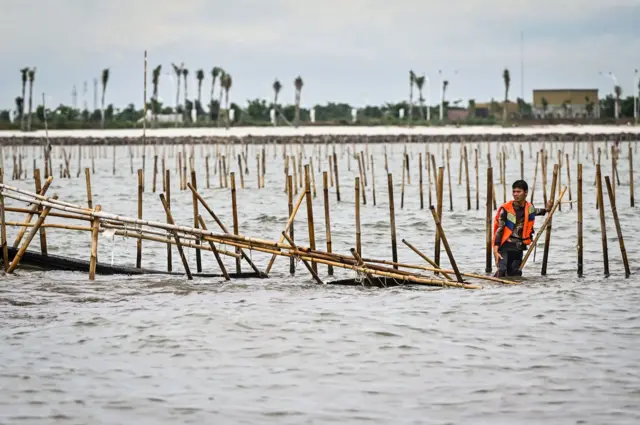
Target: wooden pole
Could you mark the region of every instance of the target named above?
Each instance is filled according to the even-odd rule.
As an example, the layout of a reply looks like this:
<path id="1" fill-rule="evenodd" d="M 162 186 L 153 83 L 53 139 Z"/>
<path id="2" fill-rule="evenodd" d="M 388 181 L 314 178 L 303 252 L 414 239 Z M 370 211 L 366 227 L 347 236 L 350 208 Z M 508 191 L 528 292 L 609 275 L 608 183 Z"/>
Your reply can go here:
<path id="1" fill-rule="evenodd" d="M 39 232 L 40 241 L 41 253 L 44 257 L 48 255 L 47 242 L 46 233 L 46 229 L 42 225 Z M 39 194 L 42 189 L 41 184 L 40 171 L 39 169 L 35 169 L 34 172 L 35 191 Z M 38 207 L 38 212 L 42 212 L 42 207 Z"/>
<path id="2" fill-rule="evenodd" d="M 551 236 L 552 225 L 552 221 L 549 219 L 547 222 L 547 227 L 545 237 L 545 241 L 543 255 L 543 259 L 541 271 L 541 275 L 546 276 L 548 259 L 549 253 L 549 248 Z M 555 193 L 559 170 L 557 164 L 555 164 L 554 167 L 552 179 L 550 197 L 549 201 L 553 203 L 554 201 Z M 560 204 L 558 202 L 558 209 Z"/>
<path id="3" fill-rule="evenodd" d="M 89 280 L 95 280 L 96 267 L 97 263 L 98 246 L 99 224 L 99 219 L 94 217 L 91 224 L 92 239 L 91 246 L 90 262 L 89 275 Z M 95 209 L 98 213 L 101 209 L 101 206 L 97 205 Z"/>
<path id="4" fill-rule="evenodd" d="M 158 170 L 158 155 L 154 155 L 153 175 L 152 186 L 152 193 L 155 193 L 156 191 L 156 186 Z"/>
<path id="5" fill-rule="evenodd" d="M 393 262 L 397 262 L 398 258 L 397 251 L 396 228 L 395 223 L 395 210 L 393 192 L 393 185 L 392 174 L 388 173 L 388 191 L 390 214 L 389 212 L 390 220 L 391 239 L 392 249 L 392 258 Z M 397 265 L 394 265 L 394 269 L 398 269 Z"/>
<path id="6" fill-rule="evenodd" d="M 463 280 L 452 253 L 447 240 L 438 215 L 434 206 L 430 206 L 431 211 L 436 225 L 437 231 L 444 246 L 453 270 L 459 283 L 463 283 Z M 443 170 L 442 166 L 439 170 Z"/>
<path id="7" fill-rule="evenodd" d="M 422 160 L 422 155 L 421 151 L 418 155 L 419 169 L 419 191 L 420 205 L 420 209 L 424 209 L 424 205 L 423 186 L 423 181 Z"/>
<path id="8" fill-rule="evenodd" d="M 3 270 L 6 272 L 9 266 L 8 249 L 7 241 L 6 224 L 5 208 L 4 197 L 0 189 L 0 217 L 1 239 L 1 243 L 3 259 Z M 0 183 L 4 183 L 4 170 L 0 168 Z M 0 152 L 0 156 L 3 154 Z"/>
<path id="9" fill-rule="evenodd" d="M 316 262 L 312 260 L 312 265 L 310 266 L 306 259 L 301 258 L 301 259 L 303 263 L 310 273 L 314 279 L 319 284 L 324 284 L 324 283 L 319 277 L 317 273 L 317 267 Z M 283 237 L 287 240 L 293 249 L 297 250 L 297 247 L 293 240 L 285 233 L 287 232 L 282 232 Z"/>
<path id="10" fill-rule="evenodd" d="M 578 163 L 577 174 L 577 227 L 578 239 L 577 243 L 578 261 L 578 268 L 577 272 L 579 277 L 583 277 L 583 197 L 582 182 L 583 184 L 582 173 L 583 171 L 581 163 Z"/>
<path id="11" fill-rule="evenodd" d="M 44 221 L 51 209 L 48 205 L 40 214 L 36 222 L 27 235 L 24 241 L 7 269 L 7 273 L 13 273 L 34 237 L 39 230 L 40 226 L 44 223 Z M 57 201 L 58 197 L 55 193 L 52 198 L 52 199 Z"/>
<path id="12" fill-rule="evenodd" d="M 605 180 L 611 208 L 621 252 L 621 254 L 625 271 L 625 278 L 629 278 L 631 274 L 626 250 L 620 224 L 616 206 L 616 202 L 611 183 L 609 176 L 605 176 Z"/>
<path id="13" fill-rule="evenodd" d="M 230 280 L 230 276 L 228 274 L 225 266 L 215 245 L 212 241 L 208 241 L 211 251 L 212 251 L 225 280 Z M 208 230 L 206 224 L 203 219 L 201 215 L 198 215 L 198 220 L 200 227 L 204 230 Z"/>
<path id="14" fill-rule="evenodd" d="M 464 164 L 465 172 L 466 184 L 467 206 L 467 210 L 471 210 L 471 204 L 470 183 L 469 174 L 468 157 L 468 153 L 467 148 L 468 147 L 464 146 Z"/>
<path id="15" fill-rule="evenodd" d="M 308 164 L 304 166 L 305 174 L 305 193 L 307 212 L 308 230 L 310 247 L 313 251 L 316 249 L 315 238 L 314 222 L 313 215 L 313 210 L 310 185 L 309 166 Z M 317 264 L 314 262 L 312 265 L 313 270 L 317 275 Z"/>
<path id="16" fill-rule="evenodd" d="M 485 218 L 486 222 L 486 236 L 485 240 L 486 244 L 486 258 L 485 273 L 492 273 L 492 202 L 492 196 L 493 190 L 492 186 L 493 180 L 493 170 L 490 166 L 487 170 L 487 184 L 486 207 L 486 214 Z"/>
<path id="17" fill-rule="evenodd" d="M 448 181 L 449 197 L 450 211 L 453 211 L 453 193 L 451 181 L 450 160 L 450 150 L 447 150 L 447 167 Z M 433 172 L 435 176 L 436 167 L 434 157 L 432 156 L 433 168 Z"/>
<path id="18" fill-rule="evenodd" d="M 332 155 L 333 157 L 333 169 L 334 173 L 335 183 L 337 202 L 340 202 L 340 196 L 339 177 L 338 164 L 337 157 L 335 152 L 334 151 Z"/>
<path id="19" fill-rule="evenodd" d="M 360 185 L 360 181 L 359 177 L 355 177 L 355 224 L 356 246 L 356 251 L 361 255 L 361 239 L 360 218 L 360 200 L 359 195 Z M 359 157 L 358 159 L 359 165 L 360 163 Z"/>
<path id="20" fill-rule="evenodd" d="M 374 160 L 373 155 L 372 153 L 370 157 L 371 165 L 371 173 L 372 191 L 373 205 L 376 206 L 376 196 L 375 183 L 374 164 Z"/>
<path id="21" fill-rule="evenodd" d="M 239 225 L 237 207 L 236 188 L 235 177 L 235 173 L 231 171 L 230 176 L 231 189 L 232 207 L 233 227 L 234 235 L 239 235 Z M 236 258 L 236 273 L 241 274 L 241 263 L 240 258 Z M 239 248 L 236 248 L 236 253 L 239 254 Z"/>
<path id="22" fill-rule="evenodd" d="M 610 273 L 609 273 L 608 250 L 606 232 L 606 228 L 603 204 L 603 199 L 602 180 L 600 164 L 596 164 L 596 168 L 597 202 L 599 206 L 599 213 L 601 230 L 602 244 L 603 253 L 604 271 L 605 277 L 608 277 Z"/>
<path id="23" fill-rule="evenodd" d="M 474 155 L 475 177 L 475 184 L 476 204 L 476 210 L 479 211 L 479 170 L 478 153 L 478 149 L 474 149 Z"/>
<path id="24" fill-rule="evenodd" d="M 199 222 L 198 218 L 199 214 L 198 209 L 198 201 L 196 196 L 192 194 L 192 203 L 194 224 L 194 228 L 199 228 Z M 202 263 L 201 250 L 196 248 L 196 268 L 198 273 L 202 273 Z M 191 169 L 191 184 L 197 192 L 197 184 L 196 171 Z M 198 238 L 195 243 L 200 246 L 201 242 Z"/>
<path id="25" fill-rule="evenodd" d="M 91 177 L 90 169 L 85 167 L 86 192 L 87 190 L 87 200 L 89 209 L 93 209 L 92 194 Z"/>
<path id="26" fill-rule="evenodd" d="M 23 237 L 27 229 L 25 228 L 20 229 L 16 238 L 13 243 L 12 247 L 17 249 L 18 248 Z M 45 195 L 53 180 L 53 176 L 49 176 L 45 182 L 42 188 L 39 193 L 40 197 Z M 30 223 L 33 217 L 37 211 L 41 211 L 38 205 L 34 205 L 24 221 L 25 224 Z"/>
<path id="27" fill-rule="evenodd" d="M 165 169 L 165 190 L 166 202 L 168 210 L 172 209 L 171 208 L 171 188 L 170 169 Z M 171 244 L 167 243 L 167 270 L 169 273 L 172 272 L 172 253 Z M 169 216 L 170 215 L 166 214 L 167 223 L 169 223 Z"/>
<path id="28" fill-rule="evenodd" d="M 633 154 L 632 150 L 631 145 L 629 145 L 628 150 L 629 164 L 630 194 L 630 203 L 631 207 L 635 207 L 634 196 L 634 186 L 633 165 Z M 637 143 L 636 141 L 636 145 L 637 147 Z"/>
<path id="29" fill-rule="evenodd" d="M 325 218 L 326 240 L 327 253 L 332 253 L 331 225 L 330 220 L 330 208 L 329 204 L 328 183 L 328 174 L 325 170 L 323 173 L 323 190 L 324 206 Z M 333 275 L 333 266 L 329 265 L 328 268 L 328 275 L 331 276 Z M 292 209 L 291 200 L 290 202 L 290 214 Z M 290 195 L 290 200 L 292 199 Z M 373 173 L 373 167 L 372 170 Z M 372 179 L 373 182 L 373 176 Z"/>
<path id="30" fill-rule="evenodd" d="M 436 182 L 436 197 L 437 207 L 436 213 L 440 221 L 442 216 L 443 202 L 443 175 L 444 168 L 439 166 Z M 438 266 L 440 265 L 441 243 L 441 237 L 440 232 L 436 231 L 435 238 L 435 245 L 434 260 Z"/>
<path id="31" fill-rule="evenodd" d="M 185 255 L 183 249 L 180 239 L 177 232 L 174 230 L 169 232 L 171 232 L 175 240 L 177 248 L 185 270 L 188 280 L 194 280 L 192 275 Z M 166 214 L 167 218 L 169 224 L 176 225 L 172 215 L 168 205 L 165 199 L 164 194 L 161 193 L 159 196 Z"/>
<path id="32" fill-rule="evenodd" d="M 294 183 L 291 175 L 287 175 L 288 209 L 288 218 L 292 216 L 294 212 L 293 199 L 294 188 L 293 187 Z M 293 275 L 295 274 L 295 258 L 290 256 L 290 274 Z M 290 236 L 293 241 L 295 233 L 294 230 L 294 221 L 291 222 L 289 229 Z M 284 240 L 281 236 L 281 242 Z M 272 259 L 272 261 L 275 259 L 275 255 Z M 270 267 L 267 268 L 270 270 Z M 270 265 L 273 263 L 271 262 Z"/>
<path id="33" fill-rule="evenodd" d="M 138 180 L 138 204 L 137 202 L 138 209 L 137 211 L 138 215 L 138 219 L 142 219 L 143 213 L 143 174 L 142 169 L 138 169 L 138 174 L 137 172 Z M 137 239 L 136 262 L 136 268 L 141 269 L 142 247 L 142 239 Z"/>
<path id="34" fill-rule="evenodd" d="M 571 182 L 570 165 L 568 152 L 565 155 L 566 166 L 567 176 L 568 196 L 569 196 L 570 207 L 571 211 L 573 208 L 573 204 L 571 203 L 572 199 Z"/>

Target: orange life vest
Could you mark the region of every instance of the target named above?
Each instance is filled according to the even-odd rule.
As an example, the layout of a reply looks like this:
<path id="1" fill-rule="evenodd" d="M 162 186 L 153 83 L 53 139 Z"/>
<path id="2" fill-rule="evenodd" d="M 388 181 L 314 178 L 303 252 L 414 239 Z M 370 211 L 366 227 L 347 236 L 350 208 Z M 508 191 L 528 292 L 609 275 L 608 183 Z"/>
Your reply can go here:
<path id="1" fill-rule="evenodd" d="M 499 246 L 501 246 L 508 240 L 516 226 L 516 213 L 513 205 L 513 201 L 509 201 L 498 208 L 494 221 L 493 232 L 493 243 L 495 246 L 495 237 L 497 232 L 499 219 L 503 209 L 507 210 L 507 218 L 503 232 L 502 239 Z M 527 202 L 526 201 L 525 206 L 524 222 L 522 234 L 522 241 L 525 245 L 529 245 L 531 242 L 531 238 L 535 221 L 535 209 L 531 203 Z"/>

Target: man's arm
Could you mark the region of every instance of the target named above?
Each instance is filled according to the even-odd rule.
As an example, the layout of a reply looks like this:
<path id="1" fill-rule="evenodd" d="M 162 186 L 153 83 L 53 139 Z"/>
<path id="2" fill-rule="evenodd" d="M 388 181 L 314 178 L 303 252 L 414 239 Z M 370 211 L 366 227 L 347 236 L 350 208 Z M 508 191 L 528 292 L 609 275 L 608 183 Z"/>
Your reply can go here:
<path id="1" fill-rule="evenodd" d="M 495 247 L 499 247 L 501 245 L 501 241 L 503 236 L 504 229 L 506 224 L 507 215 L 507 211 L 504 209 L 502 209 L 498 222 L 498 226 L 495 237 L 494 245 Z"/>
<path id="2" fill-rule="evenodd" d="M 551 211 L 552 207 L 552 203 L 550 201 L 546 203 L 546 208 L 535 208 L 535 215 L 538 216 L 543 216 L 547 213 Z"/>

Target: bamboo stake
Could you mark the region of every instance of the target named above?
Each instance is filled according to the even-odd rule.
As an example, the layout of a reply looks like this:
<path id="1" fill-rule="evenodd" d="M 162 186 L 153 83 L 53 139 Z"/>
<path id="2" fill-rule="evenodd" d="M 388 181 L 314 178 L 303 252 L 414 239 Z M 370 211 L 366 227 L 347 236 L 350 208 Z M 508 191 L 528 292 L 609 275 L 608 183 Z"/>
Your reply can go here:
<path id="1" fill-rule="evenodd" d="M 604 270 L 605 278 L 609 276 L 608 248 L 607 243 L 606 232 L 606 228 L 603 203 L 602 178 L 600 164 L 596 164 L 596 176 L 597 194 L 597 198 L 599 207 L 599 213 L 601 230 L 602 242 L 603 254 Z"/>
<path id="2" fill-rule="evenodd" d="M 9 266 L 8 248 L 7 243 L 6 223 L 5 208 L 4 197 L 1 190 L 0 192 L 0 219 L 1 239 L 1 243 L 3 259 L 3 270 L 6 272 Z M 0 168 L 0 184 L 4 184 L 4 170 Z M 0 156 L 3 154 L 0 152 Z"/>
<path id="3" fill-rule="evenodd" d="M 358 156 L 357 159 L 359 171 L 360 178 L 359 180 L 361 187 L 362 197 L 362 201 L 365 206 L 366 204 L 365 186 L 363 172 L 364 165 L 360 156 Z"/>
<path id="4" fill-rule="evenodd" d="M 552 223 L 551 219 L 546 221 L 547 227 L 545 237 L 545 241 L 543 253 L 543 259 L 541 271 L 541 275 L 546 276 L 547 266 L 548 261 L 550 240 L 551 238 Z M 558 181 L 559 167 L 557 163 L 554 166 L 551 186 L 550 197 L 549 201 L 553 203 L 554 201 L 555 194 L 557 182 Z M 560 209 L 560 203 L 558 203 L 558 209 Z"/>
<path id="5" fill-rule="evenodd" d="M 422 155 L 421 151 L 418 155 L 419 169 L 419 193 L 420 205 L 420 209 L 424 209 L 424 205 L 423 186 L 423 181 L 422 160 Z"/>
<path id="6" fill-rule="evenodd" d="M 450 152 L 451 151 L 447 150 L 447 167 L 448 181 L 449 197 L 450 211 L 453 211 L 453 191 L 451 181 L 450 160 Z M 433 169 L 432 167 L 435 176 L 435 160 L 433 156 L 432 155 Z M 441 216 L 441 210 L 440 212 L 439 216 L 440 214 Z"/>
<path id="7" fill-rule="evenodd" d="M 42 225 L 39 232 L 40 240 L 41 253 L 44 257 L 48 255 L 47 243 L 46 234 L 46 230 Z M 39 194 L 42 189 L 41 184 L 40 173 L 40 169 L 35 169 L 34 172 L 35 191 Z M 38 207 L 38 213 L 42 212 L 42 207 Z"/>
<path id="8" fill-rule="evenodd" d="M 52 207 L 45 207 L 43 211 L 40 214 L 35 224 L 27 235 L 25 239 L 8 268 L 6 272 L 9 273 L 13 273 L 16 268 L 21 260 L 24 254 L 35 235 L 38 231 L 40 227 L 43 223 L 48 214 Z M 59 197 L 55 193 L 52 198 L 55 200 Z"/>
<path id="9" fill-rule="evenodd" d="M 305 192 L 307 212 L 308 230 L 310 247 L 313 251 L 316 249 L 315 240 L 314 221 L 313 216 L 313 208 L 310 188 L 309 165 L 304 165 L 305 179 Z M 313 262 L 312 267 L 315 273 L 317 273 L 317 265 Z"/>
<path id="10" fill-rule="evenodd" d="M 317 283 L 322 285 L 324 283 L 319 277 L 316 271 L 317 267 L 316 263 L 312 259 L 312 265 L 309 265 L 309 264 L 306 259 L 301 258 L 301 259 L 303 263 Z M 284 232 L 282 232 L 283 237 L 288 241 L 293 249 L 297 250 L 297 247 L 292 239 Z"/>
<path id="11" fill-rule="evenodd" d="M 208 241 L 211 251 L 212 251 L 225 280 L 230 280 L 230 277 L 227 272 L 226 268 L 214 243 L 210 241 Z M 208 230 L 206 224 L 203 219 L 201 215 L 197 216 L 200 227 L 204 230 Z"/>
<path id="12" fill-rule="evenodd" d="M 464 146 L 464 164 L 465 172 L 466 184 L 467 206 L 467 210 L 471 210 L 471 202 L 470 187 L 469 172 L 468 161 L 467 148 L 468 147 Z"/>
<path id="13" fill-rule="evenodd" d="M 156 191 L 156 186 L 158 170 L 158 155 L 154 155 L 153 175 L 152 188 L 152 193 L 155 193 Z"/>
<path id="14" fill-rule="evenodd" d="M 388 193 L 390 213 L 389 212 L 390 222 L 391 237 L 392 251 L 392 258 L 394 263 L 398 261 L 397 246 L 396 234 L 395 217 L 395 211 L 393 189 L 393 185 L 392 174 L 388 172 Z M 394 269 L 398 270 L 398 267 L 394 265 Z"/>
<path id="15" fill-rule="evenodd" d="M 440 220 L 442 216 L 443 202 L 443 175 L 444 168 L 440 167 L 438 170 L 438 174 L 436 180 L 436 213 Z M 438 266 L 440 265 L 441 243 L 441 237 L 440 232 L 436 231 L 435 238 L 434 251 L 434 260 Z"/>
<path id="16" fill-rule="evenodd" d="M 166 168 L 165 173 L 165 190 L 166 202 L 168 210 L 172 209 L 171 208 L 171 195 L 170 170 Z M 172 273 L 172 253 L 171 244 L 167 243 L 167 271 Z M 167 223 L 169 223 L 169 216 L 170 215 L 166 214 Z"/>
<path id="17" fill-rule="evenodd" d="M 605 176 L 605 180 L 611 208 L 621 252 L 621 254 L 625 271 L 625 278 L 629 278 L 631 274 L 626 250 L 624 243 L 623 237 L 620 224 L 616 206 L 616 202 L 611 182 L 609 176 Z"/>
<path id="18" fill-rule="evenodd" d="M 359 177 L 355 177 L 355 226 L 356 246 L 356 250 L 360 255 L 361 251 L 361 239 L 360 218 L 360 199 L 359 195 L 360 187 L 360 181 Z"/>
<path id="19" fill-rule="evenodd" d="M 578 239 L 577 243 L 578 259 L 578 268 L 577 272 L 579 277 L 583 277 L 583 198 L 583 194 L 582 185 L 583 181 L 582 176 L 582 164 L 578 162 L 577 175 L 577 210 L 578 208 L 577 216 L 577 227 Z"/>
<path id="20" fill-rule="evenodd" d="M 565 156 L 566 163 L 567 179 L 568 190 L 569 202 L 573 202 L 572 201 L 571 180 L 569 156 L 568 153 Z M 571 203 L 570 204 L 570 208 L 572 211 L 573 207 L 573 204 Z"/>
<path id="21" fill-rule="evenodd" d="M 92 194 L 91 179 L 91 175 L 90 170 L 89 168 L 85 168 L 85 174 L 86 186 L 87 196 L 88 208 L 91 209 L 93 208 Z"/>
<path id="22" fill-rule="evenodd" d="M 287 175 L 286 181 L 287 179 L 288 205 L 288 217 L 290 217 L 293 213 L 294 208 L 293 203 L 293 180 L 291 175 Z M 292 257 L 290 257 L 290 274 L 293 275 L 295 274 L 295 259 Z M 293 240 L 295 236 L 294 227 L 294 223 L 292 220 L 289 232 L 292 240 Z"/>
<path id="23" fill-rule="evenodd" d="M 33 217 L 37 211 L 41 210 L 38 205 L 33 205 L 30 212 L 25 219 L 23 223 L 30 223 Z M 12 246 L 14 248 L 18 248 L 23 237 L 26 231 L 26 228 L 24 228 L 19 231 L 17 236 Z M 45 182 L 42 188 L 39 192 L 42 197 L 46 193 L 51 184 L 53 180 L 53 177 L 49 176 Z M 6 185 L 3 184 L 3 187 L 9 189 Z"/>
<path id="24" fill-rule="evenodd" d="M 180 239 L 176 231 L 171 231 L 176 243 L 177 248 L 185 270 L 188 280 L 194 280 L 192 275 L 185 255 L 183 249 Z M 168 221 L 170 225 L 176 225 L 172 215 L 168 205 L 165 199 L 164 194 L 161 193 L 159 196 L 167 217 Z"/>
<path id="25" fill-rule="evenodd" d="M 325 218 L 326 240 L 327 253 L 332 253 L 331 223 L 330 222 L 330 211 L 328 189 L 328 174 L 325 170 L 323 173 L 323 190 L 324 206 Z M 333 266 L 329 265 L 328 268 L 328 275 L 331 276 L 333 275 Z M 290 200 L 290 214 L 292 208 Z M 293 240 L 293 234 L 292 237 Z"/>
<path id="26" fill-rule="evenodd" d="M 493 170 L 490 166 L 487 170 L 487 187 L 486 204 L 485 227 L 486 258 L 485 271 L 487 273 L 491 273 L 492 269 L 492 209 L 493 179 Z"/>
<path id="27" fill-rule="evenodd" d="M 192 194 L 192 203 L 194 224 L 194 228 L 199 228 L 199 222 L 198 218 L 199 214 L 198 209 L 198 201 L 196 196 Z M 198 273 L 202 273 L 202 264 L 201 251 L 198 249 L 196 249 L 196 269 Z M 197 192 L 197 181 L 196 174 L 195 170 L 191 170 L 191 184 Z M 196 240 L 196 246 L 201 244 L 200 240 Z"/>
<path id="28" fill-rule="evenodd" d="M 91 224 L 92 239 L 91 246 L 90 264 L 89 271 L 89 280 L 95 280 L 96 267 L 97 263 L 98 245 L 99 223 L 99 219 L 94 218 Z M 97 211 L 101 211 L 101 206 L 97 205 L 95 209 Z"/>
<path id="29" fill-rule="evenodd" d="M 372 153 L 370 157 L 371 163 L 371 175 L 372 187 L 372 191 L 373 205 L 376 206 L 376 196 L 375 181 L 374 166 L 374 162 L 373 155 Z"/>
<path id="30" fill-rule="evenodd" d="M 534 250 L 537 244 L 537 242 L 540 237 L 546 229 L 548 224 L 556 210 L 561 201 L 561 200 L 564 195 L 566 191 L 566 185 L 561 192 L 559 198 L 555 202 L 551 210 L 548 214 L 546 219 L 533 241 L 530 245 L 523 259 L 519 268 L 522 271 L 529 257 Z"/>
<path id="31" fill-rule="evenodd" d="M 474 155 L 475 177 L 475 184 L 476 204 L 476 210 L 479 211 L 479 172 L 478 153 L 478 149 L 474 149 Z"/>
<path id="32" fill-rule="evenodd" d="M 230 176 L 231 189 L 232 207 L 233 229 L 234 235 L 239 235 L 239 227 L 237 207 L 236 189 L 235 178 L 235 173 L 231 171 Z M 240 259 L 236 259 L 236 273 L 241 274 L 241 263 Z M 239 253 L 239 249 L 236 249 L 236 253 L 240 254 Z"/>
<path id="33" fill-rule="evenodd" d="M 352 255 L 356 261 L 356 266 L 361 267 L 366 267 L 366 266 L 364 262 L 358 253 L 354 248 L 351 248 L 350 251 Z M 368 281 L 370 286 L 375 286 L 371 273 L 365 272 L 365 277 L 367 281 Z M 386 287 L 387 285 L 382 281 L 383 286 Z"/>
<path id="34" fill-rule="evenodd" d="M 630 184 L 629 182 L 630 188 L 630 206 L 633 207 L 635 206 L 634 195 L 634 186 L 633 165 L 633 155 L 631 146 L 629 145 L 628 151 L 629 163 L 629 178 Z M 637 146 L 637 141 L 636 143 L 636 148 Z"/>
<path id="35" fill-rule="evenodd" d="M 141 220 L 143 212 L 143 174 L 142 169 L 138 169 L 137 175 L 138 177 L 138 200 L 137 207 L 138 219 Z M 138 240 L 136 246 L 136 268 L 141 269 L 142 247 L 142 240 Z"/>
<path id="36" fill-rule="evenodd" d="M 430 209 L 433 216 L 437 231 L 443 244 L 453 270 L 459 283 L 463 283 L 463 280 L 454 258 L 452 252 L 450 248 L 443 229 L 441 223 L 440 219 L 436 210 L 434 206 L 430 206 Z M 443 170 L 442 166 L 439 170 Z"/>
<path id="37" fill-rule="evenodd" d="M 293 222 L 299 208 L 305 196 L 305 191 L 302 191 L 299 196 L 294 207 L 292 212 L 289 216 L 287 223 L 285 227 L 284 231 L 286 234 L 293 225 Z M 265 271 L 266 274 L 270 274 L 269 273 L 277 255 L 274 254 L 269 262 L 267 267 Z M 284 236 L 281 236 L 278 243 L 281 243 L 285 240 Z M 294 187 L 294 189 L 297 184 L 294 179 L 292 182 Z"/>
<path id="38" fill-rule="evenodd" d="M 403 209 L 404 203 L 405 184 L 406 160 L 406 155 L 403 155 L 402 170 L 401 191 L 401 203 L 400 208 Z"/>

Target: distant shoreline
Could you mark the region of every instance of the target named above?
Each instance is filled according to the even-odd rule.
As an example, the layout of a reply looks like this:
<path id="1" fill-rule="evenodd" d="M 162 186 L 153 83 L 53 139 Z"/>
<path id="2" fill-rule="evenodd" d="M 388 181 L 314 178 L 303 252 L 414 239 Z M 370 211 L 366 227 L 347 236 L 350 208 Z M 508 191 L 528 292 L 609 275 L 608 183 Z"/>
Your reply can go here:
<path id="1" fill-rule="evenodd" d="M 334 143 L 435 142 L 480 142 L 493 141 L 504 142 L 553 141 L 640 141 L 640 126 L 574 125 L 556 125 L 552 126 L 510 127 L 488 126 L 407 127 L 394 126 L 354 127 L 339 126 L 313 127 L 232 127 L 228 129 L 220 128 L 167 128 L 146 130 L 146 144 L 201 144 L 234 142 L 241 143 Z M 105 130 L 50 130 L 47 134 L 52 145 L 61 145 L 98 144 L 103 145 L 134 145 L 143 143 L 143 129 L 109 129 Z M 0 131 L 0 145 L 41 145 L 45 140 L 45 130 L 39 130 L 34 132 Z"/>

